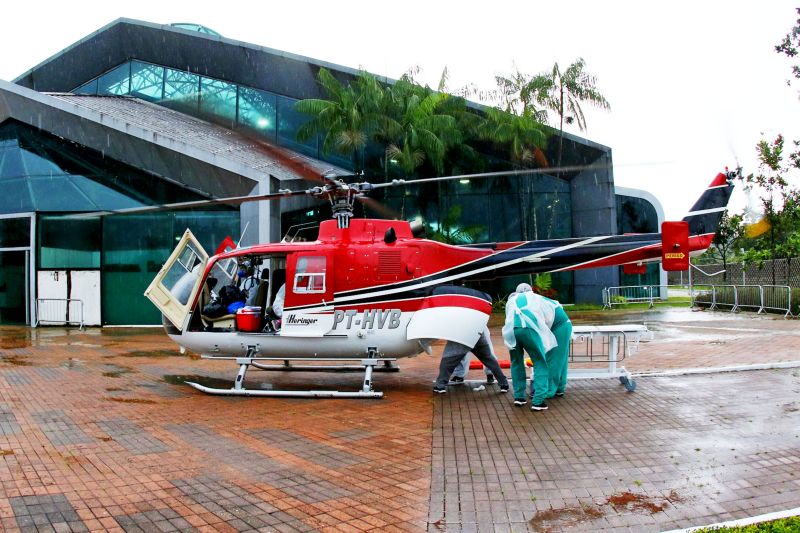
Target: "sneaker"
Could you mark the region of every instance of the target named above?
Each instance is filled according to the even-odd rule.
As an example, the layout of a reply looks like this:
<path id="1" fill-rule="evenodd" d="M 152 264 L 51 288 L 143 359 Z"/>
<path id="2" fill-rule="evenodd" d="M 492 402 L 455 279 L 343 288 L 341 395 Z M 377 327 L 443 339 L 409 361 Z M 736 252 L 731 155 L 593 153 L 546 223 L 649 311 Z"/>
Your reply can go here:
<path id="1" fill-rule="evenodd" d="M 442 394 L 447 393 L 447 388 L 444 386 L 435 385 L 433 389 L 433 392 L 437 394 Z"/>
<path id="2" fill-rule="evenodd" d="M 547 403 L 543 402 L 539 404 L 532 404 L 531 406 L 531 410 L 536 411 L 547 410 L 548 408 Z"/>
<path id="3" fill-rule="evenodd" d="M 501 385 L 499 388 L 499 392 L 502 393 L 507 393 L 509 390 L 509 385 L 506 383 L 505 385 Z"/>
<path id="4" fill-rule="evenodd" d="M 486 384 L 492 384 L 495 382 L 495 378 L 493 374 L 490 374 L 486 376 Z M 507 387 L 506 388 L 507 390 Z"/>
<path id="5" fill-rule="evenodd" d="M 526 404 L 526 400 L 515 399 L 513 403 L 514 403 L 515 406 L 521 406 Z"/>
<path id="6" fill-rule="evenodd" d="M 453 376 L 449 381 L 449 385 L 463 385 L 464 383 L 464 378 L 462 377 Z"/>
<path id="7" fill-rule="evenodd" d="M 562 397 L 566 394 L 563 392 L 556 392 L 555 395 L 557 397 Z"/>

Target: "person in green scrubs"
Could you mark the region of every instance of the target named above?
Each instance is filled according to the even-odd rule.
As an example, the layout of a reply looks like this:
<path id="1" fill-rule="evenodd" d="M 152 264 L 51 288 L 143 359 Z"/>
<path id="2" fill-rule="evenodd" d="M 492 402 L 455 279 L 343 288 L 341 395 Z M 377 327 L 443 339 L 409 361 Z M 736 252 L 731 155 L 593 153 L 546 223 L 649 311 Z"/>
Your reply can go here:
<path id="1" fill-rule="evenodd" d="M 558 342 L 551 329 L 555 320 L 555 306 L 552 301 L 532 292 L 531 285 L 522 282 L 506 303 L 506 319 L 503 329 L 504 342 L 510 350 L 511 360 L 511 370 L 514 394 L 514 404 L 519 406 L 526 404 L 526 381 L 525 352 L 530 356 L 533 366 L 531 409 L 535 411 L 548 409 L 546 400 L 550 395 L 550 372 L 547 354 L 557 346 Z"/>
<path id="2" fill-rule="evenodd" d="M 570 343 L 572 335 L 572 323 L 563 308 L 559 302 L 545 298 L 555 307 L 554 321 L 551 330 L 557 341 L 557 346 L 547 352 L 546 357 L 550 379 L 548 397 L 561 396 L 565 394 Z"/>

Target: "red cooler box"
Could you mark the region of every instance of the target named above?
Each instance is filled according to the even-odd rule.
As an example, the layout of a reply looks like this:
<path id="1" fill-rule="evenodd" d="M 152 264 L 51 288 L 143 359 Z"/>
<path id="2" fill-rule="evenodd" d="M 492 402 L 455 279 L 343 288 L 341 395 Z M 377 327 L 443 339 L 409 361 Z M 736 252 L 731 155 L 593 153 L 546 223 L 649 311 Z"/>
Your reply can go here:
<path id="1" fill-rule="evenodd" d="M 246 306 L 238 310 L 236 314 L 236 320 L 237 330 L 241 331 L 252 332 L 260 331 L 261 327 L 261 312 L 262 308 L 257 306 Z"/>

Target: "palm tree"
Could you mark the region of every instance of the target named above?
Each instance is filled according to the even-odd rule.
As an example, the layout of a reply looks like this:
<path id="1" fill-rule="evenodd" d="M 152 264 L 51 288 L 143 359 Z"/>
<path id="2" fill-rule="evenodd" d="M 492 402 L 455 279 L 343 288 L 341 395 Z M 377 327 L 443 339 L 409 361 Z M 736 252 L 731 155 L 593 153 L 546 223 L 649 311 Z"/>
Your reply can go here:
<path id="1" fill-rule="evenodd" d="M 298 130 L 298 139 L 304 141 L 319 133 L 324 133 L 322 149 L 325 154 L 334 151 L 352 157 L 354 170 L 361 170 L 357 161 L 357 156 L 369 142 L 371 133 L 377 129 L 382 120 L 381 109 L 385 95 L 383 88 L 374 76 L 366 72 L 360 72 L 354 83 L 346 85 L 337 80 L 327 69 L 321 68 L 318 74 L 318 81 L 329 99 L 306 99 L 295 103 L 295 109 L 313 117 Z"/>
<path id="2" fill-rule="evenodd" d="M 531 117 L 538 122 L 543 123 L 547 121 L 547 111 L 543 109 L 537 109 L 537 103 L 533 97 L 530 84 L 532 77 L 522 73 L 517 69 L 510 77 L 500 76 L 494 76 L 498 89 L 493 95 L 494 99 L 500 103 L 500 109 L 508 113 L 519 115 L 526 115 Z"/>
<path id="3" fill-rule="evenodd" d="M 596 76 L 584 71 L 585 61 L 579 58 L 562 73 L 557 62 L 550 71 L 541 73 L 533 77 L 524 88 L 524 92 L 529 95 L 534 101 L 548 109 L 556 112 L 559 117 L 559 129 L 560 133 L 558 157 L 558 167 L 562 163 L 563 135 L 564 123 L 571 124 L 575 123 L 582 132 L 586 129 L 585 117 L 580 102 L 587 102 L 599 108 L 606 110 L 610 109 L 609 103 L 596 88 Z"/>
<path id="4" fill-rule="evenodd" d="M 427 87 L 421 87 L 413 82 L 413 76 L 406 74 L 388 89 L 387 95 L 389 99 L 385 111 L 389 118 L 382 124 L 380 136 L 387 140 L 386 157 L 396 162 L 409 175 L 427 159 L 438 173 L 443 172 L 446 152 L 449 147 L 461 142 L 462 136 L 454 116 L 447 111 L 454 97 L 444 92 L 435 91 Z M 446 77 L 446 70 L 439 87 L 442 88 Z"/>

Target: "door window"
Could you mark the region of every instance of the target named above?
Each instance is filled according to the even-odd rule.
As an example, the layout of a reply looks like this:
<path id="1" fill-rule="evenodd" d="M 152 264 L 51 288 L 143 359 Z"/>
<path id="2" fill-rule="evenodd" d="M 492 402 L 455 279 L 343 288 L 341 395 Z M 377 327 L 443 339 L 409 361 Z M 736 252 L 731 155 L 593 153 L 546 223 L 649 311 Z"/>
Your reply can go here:
<path id="1" fill-rule="evenodd" d="M 315 293 L 324 293 L 326 290 L 326 256 L 305 256 L 298 259 L 295 273 L 294 286 L 293 291 L 298 294 Z"/>

